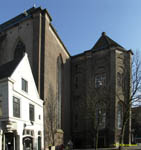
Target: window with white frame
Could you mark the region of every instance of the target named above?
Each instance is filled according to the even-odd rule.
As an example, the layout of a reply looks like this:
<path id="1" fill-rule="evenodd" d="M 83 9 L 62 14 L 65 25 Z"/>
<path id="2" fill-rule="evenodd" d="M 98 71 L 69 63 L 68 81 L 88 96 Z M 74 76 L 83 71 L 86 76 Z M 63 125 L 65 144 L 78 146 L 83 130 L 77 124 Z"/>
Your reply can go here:
<path id="1" fill-rule="evenodd" d="M 13 97 L 13 116 L 16 117 L 20 118 L 20 99 L 19 99 L 15 97 Z"/>
<path id="2" fill-rule="evenodd" d="M 26 92 L 28 92 L 28 82 L 24 79 L 22 77 L 22 90 Z"/>
<path id="3" fill-rule="evenodd" d="M 30 104 L 29 105 L 29 119 L 30 121 L 34 121 L 35 119 L 35 114 L 34 105 Z"/>
<path id="4" fill-rule="evenodd" d="M 105 86 L 106 82 L 106 74 L 104 73 L 100 74 L 99 74 L 95 76 L 95 88 L 99 88 L 100 87 Z"/>

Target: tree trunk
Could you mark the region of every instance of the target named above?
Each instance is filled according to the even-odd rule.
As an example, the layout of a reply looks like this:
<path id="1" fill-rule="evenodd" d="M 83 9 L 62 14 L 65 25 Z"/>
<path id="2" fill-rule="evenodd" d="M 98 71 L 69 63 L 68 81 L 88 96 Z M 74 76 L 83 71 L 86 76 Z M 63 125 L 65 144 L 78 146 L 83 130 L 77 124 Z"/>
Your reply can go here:
<path id="1" fill-rule="evenodd" d="M 96 139 L 95 150 L 97 150 L 98 149 L 98 145 L 99 133 L 98 129 L 96 129 Z"/>

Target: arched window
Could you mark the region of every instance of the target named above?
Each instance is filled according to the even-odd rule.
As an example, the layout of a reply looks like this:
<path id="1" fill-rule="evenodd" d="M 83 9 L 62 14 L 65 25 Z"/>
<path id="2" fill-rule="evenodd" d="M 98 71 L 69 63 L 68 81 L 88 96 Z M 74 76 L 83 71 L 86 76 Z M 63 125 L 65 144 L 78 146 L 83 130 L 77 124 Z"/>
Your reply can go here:
<path id="1" fill-rule="evenodd" d="M 24 44 L 20 39 L 17 43 L 14 54 L 14 59 L 18 59 L 22 58 L 26 50 L 25 44 Z"/>
<path id="2" fill-rule="evenodd" d="M 122 128 L 123 118 L 123 107 L 122 103 L 119 102 L 117 108 L 117 125 L 118 129 L 121 129 Z"/>
<path id="3" fill-rule="evenodd" d="M 106 127 L 106 107 L 105 103 L 100 103 L 96 105 L 96 115 L 95 119 L 97 120 L 95 120 L 96 126 L 97 126 L 101 129 Z"/>
<path id="4" fill-rule="evenodd" d="M 58 80 L 57 78 L 58 82 L 57 84 L 58 86 L 58 94 L 57 109 L 58 114 L 57 119 L 57 127 L 58 129 L 61 128 L 61 123 L 62 109 L 61 111 L 62 105 L 62 63 L 63 65 L 62 61 L 62 57 L 60 56 L 58 56 L 57 61 L 57 69 L 58 73 L 57 71 L 57 76 Z"/>

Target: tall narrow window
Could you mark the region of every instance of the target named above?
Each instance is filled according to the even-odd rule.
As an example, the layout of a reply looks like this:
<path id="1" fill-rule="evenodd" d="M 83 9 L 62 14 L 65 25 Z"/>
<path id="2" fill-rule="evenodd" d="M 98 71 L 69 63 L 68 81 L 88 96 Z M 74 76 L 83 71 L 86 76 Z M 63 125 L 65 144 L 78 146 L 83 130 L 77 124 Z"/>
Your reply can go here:
<path id="1" fill-rule="evenodd" d="M 22 90 L 26 92 L 28 92 L 28 82 L 24 79 L 22 77 Z"/>
<path id="2" fill-rule="evenodd" d="M 17 43 L 14 54 L 14 60 L 15 58 L 18 59 L 22 58 L 26 50 L 26 48 L 24 44 L 20 39 Z"/>
<path id="3" fill-rule="evenodd" d="M 20 99 L 19 99 L 15 97 L 13 97 L 13 116 L 16 117 L 20 118 Z"/>
<path id="4" fill-rule="evenodd" d="M 57 128 L 61 128 L 61 121 L 62 109 L 61 111 L 62 103 L 62 59 L 60 55 L 57 60 L 58 75 L 58 103 L 57 101 L 58 105 L 57 110 L 58 110 L 57 123 Z"/>
<path id="5" fill-rule="evenodd" d="M 95 76 L 95 88 L 98 88 L 106 85 L 106 74 L 104 72 L 103 74 L 99 74 Z"/>
<path id="6" fill-rule="evenodd" d="M 34 113 L 34 105 L 30 104 L 29 105 L 29 117 L 30 121 L 34 121 L 34 116 L 35 118 Z"/>
<path id="7" fill-rule="evenodd" d="M 96 119 L 95 117 L 96 121 L 95 119 L 96 125 L 96 127 L 97 125 L 100 129 L 105 128 L 106 124 L 106 107 L 104 103 L 101 103 L 97 105 L 96 108 Z"/>
<path id="8" fill-rule="evenodd" d="M 118 129 L 121 129 L 122 128 L 123 118 L 123 107 L 122 103 L 118 103 L 117 110 L 117 125 Z"/>

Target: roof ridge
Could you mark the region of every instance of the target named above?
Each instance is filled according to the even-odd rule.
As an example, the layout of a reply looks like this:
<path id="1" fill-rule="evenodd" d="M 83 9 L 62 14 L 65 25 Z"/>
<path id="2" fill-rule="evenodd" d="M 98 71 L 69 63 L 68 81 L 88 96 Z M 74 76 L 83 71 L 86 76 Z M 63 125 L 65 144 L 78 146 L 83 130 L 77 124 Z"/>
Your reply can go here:
<path id="1" fill-rule="evenodd" d="M 111 47 L 121 47 L 123 49 L 125 48 L 123 47 L 109 37 L 107 36 L 105 32 L 102 32 L 101 37 L 97 40 L 96 44 L 92 47 L 92 50 L 99 50 L 97 49 L 101 50 L 99 49 L 105 49 Z"/>
<path id="2" fill-rule="evenodd" d="M 108 36 L 104 35 L 102 35 L 105 39 L 108 45 L 109 43 L 110 45 L 109 39 L 108 41 Z"/>
<path id="3" fill-rule="evenodd" d="M 14 25 L 24 20 L 25 19 L 30 18 L 34 12 L 39 11 L 37 10 L 42 10 L 42 8 L 40 7 L 35 8 L 37 7 L 32 7 L 27 10 L 23 11 L 23 12 L 18 14 L 17 16 L 13 17 L 12 18 L 12 19 L 6 21 L 1 24 L 0 25 L 0 32 L 1 32 Z"/>

